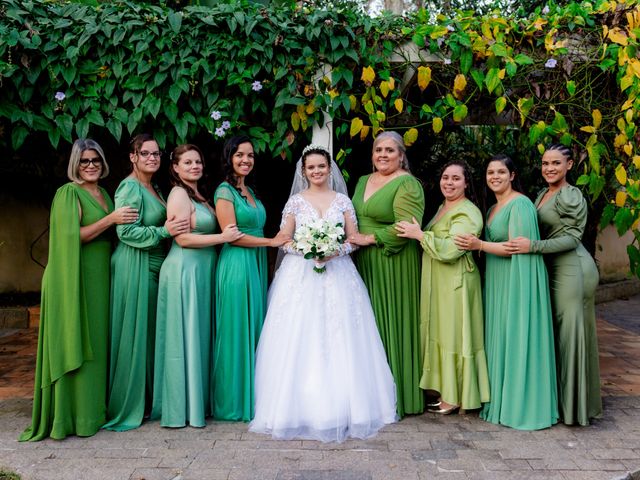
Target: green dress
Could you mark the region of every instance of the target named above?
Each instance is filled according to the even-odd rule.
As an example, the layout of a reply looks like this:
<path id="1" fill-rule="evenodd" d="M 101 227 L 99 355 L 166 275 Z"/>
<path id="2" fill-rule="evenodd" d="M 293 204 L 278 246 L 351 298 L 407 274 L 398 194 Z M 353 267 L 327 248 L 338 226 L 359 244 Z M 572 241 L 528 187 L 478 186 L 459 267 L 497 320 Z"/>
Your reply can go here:
<path id="1" fill-rule="evenodd" d="M 216 273 L 215 314 L 215 341 L 213 365 L 213 415 L 216 420 L 249 421 L 254 417 L 254 391 L 255 353 L 266 312 L 267 288 L 267 259 L 265 247 L 242 247 L 226 243 L 222 248 Z M 266 221 L 266 211 L 261 202 L 251 192 L 256 204 L 255 208 L 234 188 L 228 182 L 223 182 L 216 190 L 214 197 L 216 204 L 220 198 L 233 203 L 238 229 L 246 234 L 263 238 L 263 228 Z"/>
<path id="2" fill-rule="evenodd" d="M 538 208 L 538 219 L 544 240 L 532 240 L 531 252 L 544 254 L 549 273 L 555 332 L 560 417 L 565 424 L 589 425 L 589 418 L 599 417 L 602 413 L 595 307 L 595 292 L 599 279 L 596 264 L 581 242 L 587 220 L 587 204 L 579 189 L 570 185 L 562 188 Z M 537 207 L 547 190 L 543 189 L 536 202 Z"/>
<path id="3" fill-rule="evenodd" d="M 159 272 L 165 256 L 163 240 L 171 236 L 164 225 L 166 218 L 166 206 L 133 178 L 127 177 L 120 184 L 115 195 L 116 208 L 128 206 L 138 209 L 138 220 L 134 223 L 117 226 L 119 242 L 112 256 L 110 335 L 110 354 L 109 391 L 106 429 L 121 431 L 137 428 L 142 422 L 146 407 L 150 408 L 152 395 L 156 310 Z"/>
<path id="4" fill-rule="evenodd" d="M 489 381 L 484 344 L 484 324 L 480 275 L 472 254 L 458 249 L 453 240 L 456 235 L 466 233 L 480 235 L 483 224 L 481 211 L 469 200 L 464 199 L 445 213 L 436 222 L 437 214 L 428 225 L 421 241 L 423 250 L 421 296 L 421 327 L 422 353 L 424 361 L 420 387 L 440 392 L 442 400 L 451 405 L 458 405 L 464 409 L 476 409 L 489 400 Z"/>
<path id="5" fill-rule="evenodd" d="M 217 253 L 214 246 L 199 248 L 183 248 L 175 240 L 160 270 L 157 317 L 154 374 L 154 392 L 151 419 L 160 418 L 162 427 L 182 427 L 188 424 L 195 427 L 205 427 L 205 416 L 210 413 L 209 405 L 213 312 L 213 288 L 215 277 Z M 192 200 L 195 210 L 195 226 L 190 233 L 197 234 L 213 234 L 216 230 L 217 224 L 215 216 L 206 205 Z"/>
<path id="6" fill-rule="evenodd" d="M 113 211 L 113 204 L 106 191 L 100 189 L 108 208 L 107 212 L 87 191 L 74 183 L 68 183 L 57 190 L 51 209 L 48 263 L 44 273 L 42 285 L 40 328 L 38 340 L 32 420 L 31 424 L 20 437 L 21 441 L 37 441 L 48 437 L 62 439 L 71 434 L 90 436 L 96 433 L 104 422 L 106 407 L 108 314 L 109 310 L 109 261 L 111 250 L 110 238 L 106 232 L 84 244 L 80 241 L 80 227 L 95 223 Z"/>
<path id="7" fill-rule="evenodd" d="M 420 316 L 420 263 L 418 242 L 397 236 L 394 224 L 400 220 L 412 221 L 413 216 L 421 223 L 424 210 L 424 192 L 418 180 L 411 175 L 402 175 L 390 181 L 365 201 L 364 192 L 369 175 L 360 178 L 353 195 L 353 204 L 357 215 L 360 233 L 374 234 L 377 244 L 359 249 L 356 253 L 356 264 L 369 292 L 377 324 L 395 382 L 397 393 L 397 408 L 399 416 L 421 413 L 424 409 L 423 393 L 419 386 L 421 367 L 419 320 Z"/>
<path id="8" fill-rule="evenodd" d="M 484 404 L 480 417 L 493 423 L 506 425 L 516 429 L 531 430 L 546 428 L 556 423 L 558 419 L 557 393 L 553 330 L 547 273 L 542 256 L 533 254 L 522 254 L 504 257 L 487 253 L 486 261 L 484 299 L 485 313 L 485 342 L 491 390 L 491 401 Z M 503 242 L 521 235 L 531 239 L 539 239 L 539 234 L 535 206 L 526 196 L 520 194 L 500 209 L 485 227 L 485 239 L 490 242 Z"/>

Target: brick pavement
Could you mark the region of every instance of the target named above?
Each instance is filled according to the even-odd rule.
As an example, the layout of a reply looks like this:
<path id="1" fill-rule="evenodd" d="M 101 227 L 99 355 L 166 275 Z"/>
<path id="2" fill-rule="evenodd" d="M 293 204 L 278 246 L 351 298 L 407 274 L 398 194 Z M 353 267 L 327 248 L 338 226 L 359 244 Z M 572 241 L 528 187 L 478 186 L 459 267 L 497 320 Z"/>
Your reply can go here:
<path id="1" fill-rule="evenodd" d="M 0 466 L 17 471 L 24 479 L 129 480 L 331 480 L 524 479 L 579 480 L 632 478 L 631 472 L 640 470 L 640 312 L 640 295 L 627 300 L 617 300 L 598 306 L 598 326 L 605 412 L 603 418 L 588 427 L 570 427 L 558 425 L 546 430 L 531 432 L 518 431 L 484 422 L 474 412 L 463 415 L 440 416 L 430 413 L 406 418 L 383 429 L 375 438 L 366 441 L 350 440 L 342 444 L 324 444 L 313 441 L 275 441 L 265 436 L 249 433 L 244 423 L 209 422 L 206 428 L 164 429 L 156 422 L 146 422 L 140 429 L 121 433 L 102 431 L 90 438 L 71 437 L 63 441 L 47 440 L 35 443 L 18 443 L 16 438 L 29 422 L 31 386 L 36 336 L 32 329 L 0 333 Z"/>

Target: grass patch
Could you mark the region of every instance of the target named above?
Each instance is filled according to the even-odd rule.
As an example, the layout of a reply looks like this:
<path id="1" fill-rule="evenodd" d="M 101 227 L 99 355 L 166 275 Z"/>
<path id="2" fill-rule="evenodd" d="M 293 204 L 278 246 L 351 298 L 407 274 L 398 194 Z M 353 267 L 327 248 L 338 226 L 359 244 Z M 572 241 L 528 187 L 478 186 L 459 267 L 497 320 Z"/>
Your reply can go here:
<path id="1" fill-rule="evenodd" d="M 0 480 L 21 480 L 21 476 L 14 472 L 13 472 L 0 468 Z"/>

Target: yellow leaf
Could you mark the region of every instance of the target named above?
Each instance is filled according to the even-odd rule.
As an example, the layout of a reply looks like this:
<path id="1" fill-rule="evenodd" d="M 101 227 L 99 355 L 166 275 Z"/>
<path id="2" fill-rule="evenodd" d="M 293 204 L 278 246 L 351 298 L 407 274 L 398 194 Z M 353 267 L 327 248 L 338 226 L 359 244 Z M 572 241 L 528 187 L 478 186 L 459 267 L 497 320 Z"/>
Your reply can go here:
<path id="1" fill-rule="evenodd" d="M 602 119 L 602 115 L 599 109 L 595 109 L 592 111 L 593 125 L 595 129 L 599 129 Z"/>
<path id="2" fill-rule="evenodd" d="M 625 168 L 623 164 L 619 163 L 616 167 L 615 172 L 615 176 L 618 181 L 622 186 L 626 186 L 627 182 L 627 173 Z"/>
<path id="3" fill-rule="evenodd" d="M 627 21 L 629 25 L 629 29 L 632 30 L 634 27 L 634 17 L 632 13 L 633 12 L 627 12 L 626 15 Z"/>
<path id="4" fill-rule="evenodd" d="M 376 117 L 379 122 L 384 122 L 386 119 L 386 114 L 382 111 L 376 111 Z"/>
<path id="5" fill-rule="evenodd" d="M 625 119 L 621 117 L 617 121 L 617 125 L 618 129 L 622 132 L 625 132 L 626 128 L 626 126 Z"/>
<path id="6" fill-rule="evenodd" d="M 402 113 L 403 109 L 403 100 L 400 98 L 399 98 L 395 100 L 394 105 L 396 109 L 399 113 Z"/>
<path id="7" fill-rule="evenodd" d="M 635 102 L 635 96 L 632 95 L 632 96 L 625 101 L 621 107 L 621 111 L 627 110 L 633 106 Z"/>
<path id="8" fill-rule="evenodd" d="M 484 37 L 485 36 L 487 39 L 491 40 L 493 39 L 493 35 L 492 34 L 491 29 L 488 23 L 484 22 L 483 23 L 481 26 L 481 30 Z"/>
<path id="9" fill-rule="evenodd" d="M 502 96 L 502 97 L 497 98 L 495 102 L 496 113 L 499 114 L 503 111 L 507 104 L 507 100 L 506 97 Z"/>
<path id="10" fill-rule="evenodd" d="M 631 67 L 633 73 L 636 77 L 640 77 L 640 62 L 636 59 L 635 58 L 629 60 L 629 64 Z"/>
<path id="11" fill-rule="evenodd" d="M 359 118 L 357 117 L 352 120 L 350 127 L 350 136 L 353 137 L 361 131 L 363 127 L 363 121 Z"/>
<path id="12" fill-rule="evenodd" d="M 298 113 L 296 112 L 292 112 L 291 117 L 291 124 L 294 131 L 298 131 L 300 127 L 300 118 Z"/>
<path id="13" fill-rule="evenodd" d="M 535 28 L 536 31 L 542 30 L 543 26 L 547 24 L 548 22 L 538 17 L 533 23 L 534 28 Z"/>
<path id="14" fill-rule="evenodd" d="M 631 156 L 633 153 L 633 148 L 630 142 L 629 142 L 624 145 L 623 150 L 627 156 L 631 157 Z"/>
<path id="15" fill-rule="evenodd" d="M 332 89 L 328 92 L 330 96 L 330 97 L 332 100 L 338 96 L 339 94 L 339 93 L 336 89 Z"/>
<path id="16" fill-rule="evenodd" d="M 363 141 L 365 140 L 370 130 L 370 126 L 364 125 L 361 130 L 360 133 L 360 140 Z"/>
<path id="17" fill-rule="evenodd" d="M 430 67 L 419 66 L 418 71 L 418 85 L 421 91 L 425 90 L 429 84 L 431 80 L 431 71 Z"/>
<path id="18" fill-rule="evenodd" d="M 460 99 L 463 97 L 463 94 L 467 84 L 466 78 L 464 74 L 459 74 L 455 77 L 453 89 L 453 94 L 455 98 Z"/>
<path id="19" fill-rule="evenodd" d="M 634 109 L 630 109 L 626 111 L 625 115 L 625 119 L 626 119 L 628 123 L 632 123 L 633 118 L 634 114 Z"/>
<path id="20" fill-rule="evenodd" d="M 612 28 L 614 29 L 609 30 L 607 37 L 613 42 L 623 46 L 626 46 L 628 43 L 628 38 L 626 33 L 621 29 L 617 27 Z"/>
<path id="21" fill-rule="evenodd" d="M 367 86 L 371 86 L 374 80 L 376 75 L 375 72 L 371 66 L 370 66 L 363 68 L 361 79 Z"/>
<path id="22" fill-rule="evenodd" d="M 411 128 L 404 134 L 403 139 L 406 146 L 411 146 L 417 140 L 418 136 L 418 130 L 415 128 Z"/>
<path id="23" fill-rule="evenodd" d="M 633 158 L 633 163 L 636 168 L 636 169 L 640 169 L 640 155 L 635 155 Z"/>
<path id="24" fill-rule="evenodd" d="M 395 81 L 393 77 L 390 77 L 388 81 L 390 91 L 395 89 Z"/>
<path id="25" fill-rule="evenodd" d="M 615 137 L 614 142 L 614 147 L 619 148 L 626 144 L 628 140 L 628 139 L 626 135 L 627 134 L 621 133 Z"/>
<path id="26" fill-rule="evenodd" d="M 594 133 L 596 129 L 592 126 L 583 126 L 585 127 L 580 127 L 580 130 L 589 133 Z"/>
<path id="27" fill-rule="evenodd" d="M 379 126 L 374 126 L 373 128 L 373 132 L 372 134 L 374 137 L 377 136 L 378 133 L 383 130 L 383 128 Z"/>
<path id="28" fill-rule="evenodd" d="M 390 90 L 389 85 L 390 84 L 386 81 L 382 81 L 380 84 L 380 90 L 382 94 L 383 97 L 386 98 Z"/>
<path id="29" fill-rule="evenodd" d="M 435 117 L 433 120 L 432 126 L 434 133 L 438 133 L 442 130 L 443 126 L 443 120 L 439 117 Z"/>
<path id="30" fill-rule="evenodd" d="M 542 155 L 545 151 L 545 147 L 544 144 L 540 143 L 537 146 L 538 153 Z"/>
<path id="31" fill-rule="evenodd" d="M 355 96 L 354 95 L 350 95 L 349 98 L 351 110 L 355 110 L 355 109 L 357 105 L 357 100 Z"/>
<path id="32" fill-rule="evenodd" d="M 306 106 L 305 111 L 307 115 L 310 115 L 314 113 L 317 109 L 314 102 L 312 101 Z"/>
<path id="33" fill-rule="evenodd" d="M 502 80 L 503 79 L 504 79 L 506 71 L 505 69 L 500 69 L 498 72 L 498 78 Z"/>
<path id="34" fill-rule="evenodd" d="M 627 196 L 626 192 L 618 191 L 616 194 L 615 204 L 619 207 L 624 207 L 626 200 Z"/>
<path id="35" fill-rule="evenodd" d="M 608 35 L 608 26 L 606 25 L 602 25 L 603 40 L 604 39 L 606 39 Z"/>

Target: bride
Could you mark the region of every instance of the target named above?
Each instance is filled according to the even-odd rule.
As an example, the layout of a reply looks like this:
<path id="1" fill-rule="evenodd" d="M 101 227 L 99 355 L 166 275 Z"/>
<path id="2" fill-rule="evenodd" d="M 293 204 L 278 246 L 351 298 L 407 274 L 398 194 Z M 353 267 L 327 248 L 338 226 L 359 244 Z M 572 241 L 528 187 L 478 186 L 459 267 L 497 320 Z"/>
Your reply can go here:
<path id="1" fill-rule="evenodd" d="M 314 272 L 314 259 L 305 259 L 290 243 L 270 289 L 267 314 L 257 349 L 255 381 L 255 417 L 249 427 L 250 431 L 269 434 L 278 439 L 298 438 L 340 442 L 349 437 L 365 438 L 373 436 L 383 426 L 396 420 L 396 403 L 394 382 L 377 329 L 367 290 L 349 255 L 353 247 L 347 243 L 343 244 L 338 255 L 324 259 L 325 273 Z M 315 145 L 308 145 L 297 164 L 291 195 L 283 211 L 281 230 L 292 236 L 297 228 L 319 218 L 344 225 L 348 237 L 357 231 L 356 216 L 340 171 L 325 148 Z"/>

